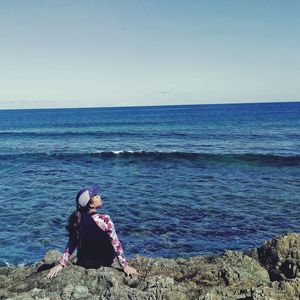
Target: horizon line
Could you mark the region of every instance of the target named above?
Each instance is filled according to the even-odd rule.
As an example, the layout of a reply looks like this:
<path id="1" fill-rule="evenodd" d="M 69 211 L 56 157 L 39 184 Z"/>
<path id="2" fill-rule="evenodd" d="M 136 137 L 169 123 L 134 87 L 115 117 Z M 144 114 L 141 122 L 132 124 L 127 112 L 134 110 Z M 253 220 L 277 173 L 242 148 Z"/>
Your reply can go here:
<path id="1" fill-rule="evenodd" d="M 67 107 L 48 107 L 34 108 L 36 107 L 30 108 L 0 108 L 0 111 L 17 110 L 49 110 L 70 109 L 99 109 L 124 108 L 128 108 L 149 107 L 163 107 L 184 106 L 194 106 L 221 105 L 231 105 L 264 104 L 269 104 L 292 103 L 296 103 L 300 102 L 300 100 L 291 100 L 285 101 L 281 100 L 277 101 L 271 100 L 272 101 L 244 102 L 240 102 L 206 103 L 201 103 L 173 104 L 160 104 L 152 105 L 154 104 L 144 105 L 123 105 L 117 106 L 119 105 L 113 106 L 89 106 Z"/>

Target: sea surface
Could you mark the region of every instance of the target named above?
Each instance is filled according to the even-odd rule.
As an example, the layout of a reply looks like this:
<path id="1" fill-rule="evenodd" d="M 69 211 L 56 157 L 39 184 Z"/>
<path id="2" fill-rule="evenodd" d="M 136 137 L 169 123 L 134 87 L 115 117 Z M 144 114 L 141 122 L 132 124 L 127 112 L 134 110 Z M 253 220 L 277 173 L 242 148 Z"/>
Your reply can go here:
<path id="1" fill-rule="evenodd" d="M 0 265 L 28 264 L 40 260 L 48 249 L 63 250 L 67 242 L 66 224 L 68 217 L 75 209 L 75 197 L 78 189 L 96 184 L 101 184 L 104 206 L 98 211 L 111 216 L 127 257 L 138 255 L 169 258 L 221 254 L 225 249 L 244 250 L 258 246 L 265 240 L 290 231 L 300 232 L 300 102 L 290 103 L 239 104 L 75 109 L 13 110 L 0 110 Z"/>

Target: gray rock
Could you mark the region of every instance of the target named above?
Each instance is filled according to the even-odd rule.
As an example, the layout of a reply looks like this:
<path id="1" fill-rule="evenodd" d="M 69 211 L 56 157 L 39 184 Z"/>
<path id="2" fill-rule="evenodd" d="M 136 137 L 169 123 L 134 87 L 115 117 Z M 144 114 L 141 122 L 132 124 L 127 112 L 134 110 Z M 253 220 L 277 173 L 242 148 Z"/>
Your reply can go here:
<path id="1" fill-rule="evenodd" d="M 48 251 L 47 251 L 43 259 L 42 260 L 43 263 L 46 264 L 51 264 L 56 262 L 62 254 L 62 253 L 56 250 L 50 250 Z"/>
<path id="2" fill-rule="evenodd" d="M 285 279 L 283 278 L 291 279 L 295 278 L 300 277 L 300 241 L 299 234 L 295 233 L 290 233 L 283 236 L 279 236 L 275 238 L 270 241 L 263 243 L 265 244 L 261 247 L 248 252 L 248 254 L 257 260 L 264 268 L 268 270 L 270 274 L 271 280 L 275 280 L 280 278 Z M 276 274 L 279 276 L 274 278 L 274 274 Z"/>
<path id="3" fill-rule="evenodd" d="M 103 293 L 100 299 L 103 300 L 129 300 L 127 291 L 118 287 L 113 287 Z"/>
<path id="4" fill-rule="evenodd" d="M 85 269 L 72 263 L 67 267 L 61 270 L 55 278 L 47 279 L 48 268 L 57 260 L 60 255 L 59 251 L 48 251 L 42 261 L 30 267 L 0 268 L 0 299 L 42 299 L 46 300 L 79 299 L 93 300 L 106 299 L 120 299 L 141 300 L 158 299 L 162 300 L 209 299 L 253 299 L 300 299 L 300 279 L 299 275 L 300 251 L 300 234 L 293 233 L 277 237 L 258 248 L 244 253 L 233 251 L 227 251 L 221 256 L 202 256 L 173 259 L 149 258 L 138 256 L 128 262 L 140 272 L 140 276 L 127 277 L 115 263 L 112 267 L 102 267 L 98 269 Z"/>
<path id="5" fill-rule="evenodd" d="M 62 291 L 61 297 L 63 298 L 61 299 L 71 299 L 72 293 L 73 295 L 74 287 L 72 284 L 68 284 L 70 285 L 65 286 Z"/>
<path id="6" fill-rule="evenodd" d="M 86 286 L 82 286 L 80 285 L 75 287 L 72 295 L 74 299 L 80 299 L 88 297 L 89 293 L 89 291 L 87 287 Z"/>
<path id="7" fill-rule="evenodd" d="M 162 299 L 165 300 L 185 300 L 189 299 L 186 294 L 185 294 L 181 292 L 175 291 L 168 291 L 164 293 L 163 292 Z"/>
<path id="8" fill-rule="evenodd" d="M 270 281 L 269 276 L 267 270 L 260 266 L 258 262 L 252 258 L 248 256 L 238 252 L 226 251 L 223 257 L 217 258 L 216 262 L 220 264 L 220 268 L 219 275 L 220 279 L 224 281 L 225 285 L 240 286 L 246 287 L 266 283 Z"/>
<path id="9" fill-rule="evenodd" d="M 33 296 L 32 298 L 28 293 L 22 293 L 22 294 L 15 296 L 7 298 L 7 300 L 34 300 Z"/>

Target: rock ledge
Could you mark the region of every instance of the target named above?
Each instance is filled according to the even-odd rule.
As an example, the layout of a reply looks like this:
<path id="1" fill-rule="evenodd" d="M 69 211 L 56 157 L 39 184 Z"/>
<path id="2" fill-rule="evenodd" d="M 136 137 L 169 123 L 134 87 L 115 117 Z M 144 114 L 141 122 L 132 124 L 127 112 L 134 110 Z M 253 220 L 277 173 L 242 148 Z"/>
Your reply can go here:
<path id="1" fill-rule="evenodd" d="M 255 300 L 264 299 L 300 299 L 300 233 L 290 233 L 286 235 L 276 237 L 259 248 L 252 249 L 244 253 L 233 251 L 227 251 L 221 256 L 199 256 L 186 259 L 179 258 L 177 259 L 149 258 L 138 256 L 130 260 L 130 264 L 140 272 L 141 276 L 126 277 L 115 262 L 112 267 L 102 267 L 98 269 L 85 269 L 72 263 L 61 271 L 55 278 L 51 279 L 46 278 L 49 269 L 61 254 L 57 251 L 51 250 L 47 252 L 42 261 L 28 267 L 8 267 L 0 268 L 0 299 L 20 299 L 24 300 L 41 299 L 48 300 L 77 299 L 152 299 L 173 300 L 196 299 L 202 300 L 235 299 Z"/>

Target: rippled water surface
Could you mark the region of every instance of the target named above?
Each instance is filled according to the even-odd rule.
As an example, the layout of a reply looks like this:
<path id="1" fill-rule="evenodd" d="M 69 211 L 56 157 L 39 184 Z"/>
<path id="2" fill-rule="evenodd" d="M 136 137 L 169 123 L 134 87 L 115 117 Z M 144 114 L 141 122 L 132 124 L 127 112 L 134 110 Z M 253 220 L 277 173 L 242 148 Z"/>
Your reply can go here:
<path id="1" fill-rule="evenodd" d="M 75 208 L 75 194 L 82 187 L 100 183 L 105 204 L 99 212 L 110 214 L 114 222 L 126 256 L 131 257 L 137 254 L 155 257 L 183 257 L 202 254 L 217 254 L 226 249 L 243 250 L 260 245 L 262 241 L 288 231 L 300 231 L 300 103 L 270 103 L 264 104 L 182 106 L 81 109 L 29 110 L 0 111 L 0 217 L 1 221 L 0 242 L 0 264 L 18 264 L 38 261 L 48 249 L 55 248 L 62 251 L 67 241 L 65 226 L 68 216 Z"/>

